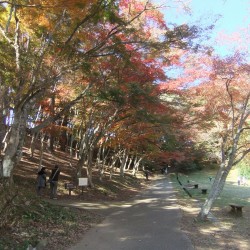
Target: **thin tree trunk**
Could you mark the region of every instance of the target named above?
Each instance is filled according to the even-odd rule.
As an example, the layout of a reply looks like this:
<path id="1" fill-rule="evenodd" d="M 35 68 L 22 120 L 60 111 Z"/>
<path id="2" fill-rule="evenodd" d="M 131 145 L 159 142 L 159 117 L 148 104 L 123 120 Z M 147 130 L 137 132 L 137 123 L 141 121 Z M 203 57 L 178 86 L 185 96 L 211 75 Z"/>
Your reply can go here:
<path id="1" fill-rule="evenodd" d="M 34 156 L 35 147 L 35 143 L 37 140 L 39 133 L 33 133 L 32 136 L 32 138 L 30 146 L 30 155 L 32 159 Z M 40 104 L 35 120 L 35 125 L 39 119 L 39 116 L 41 112 L 41 108 L 42 108 Z"/>
<path id="2" fill-rule="evenodd" d="M 134 165 L 132 173 L 133 176 L 136 176 L 136 174 L 139 168 L 140 163 L 143 158 L 142 157 L 140 158 L 139 159 L 137 155 L 134 161 Z"/>
<path id="3" fill-rule="evenodd" d="M 85 152 L 83 151 L 82 151 L 80 156 L 79 154 L 79 158 L 76 169 L 76 178 L 78 178 L 82 177 L 82 171 L 84 164 L 86 160 L 85 156 Z"/>
<path id="4" fill-rule="evenodd" d="M 127 164 L 126 171 L 129 170 L 133 160 L 133 156 L 132 155 L 129 159 L 129 163 Z"/>
<path id="5" fill-rule="evenodd" d="M 73 156 L 73 147 L 74 137 L 72 132 L 70 139 L 70 163 L 72 166 Z"/>
<path id="6" fill-rule="evenodd" d="M 92 176 L 93 159 L 93 150 L 95 150 L 91 147 L 88 152 L 88 159 L 87 170 L 87 174 L 89 185 L 92 189 L 94 186 Z"/>
<path id="7" fill-rule="evenodd" d="M 5 125 L 6 121 L 6 116 L 1 114 L 0 117 L 0 156 L 3 149 L 4 149 L 4 145 L 3 143 L 5 136 L 8 132 L 8 129 L 6 123 Z"/>
<path id="8" fill-rule="evenodd" d="M 98 149 L 97 157 L 96 161 L 96 165 L 98 169 L 99 174 L 99 178 L 101 182 L 102 180 L 104 171 L 103 170 L 103 160 L 104 162 L 103 154 L 104 146 L 105 145 L 101 144 Z"/>
<path id="9" fill-rule="evenodd" d="M 124 172 L 126 160 L 126 149 L 124 149 L 124 151 L 122 155 L 122 159 L 120 167 L 120 177 L 124 177 Z"/>
<path id="10" fill-rule="evenodd" d="M 111 180 L 113 175 L 114 169 L 114 167 L 118 158 L 118 156 L 117 155 L 113 155 L 112 160 L 110 167 L 110 178 L 109 179 Z"/>
<path id="11" fill-rule="evenodd" d="M 66 129 L 68 122 L 68 117 L 66 114 L 63 119 L 62 126 L 63 129 L 62 130 L 60 137 L 60 149 L 65 152 L 66 151 L 67 139 L 67 134 Z"/>
<path id="12" fill-rule="evenodd" d="M 202 221 L 206 220 L 213 205 L 213 204 L 217 198 L 218 198 L 224 187 L 226 180 L 227 177 L 229 173 L 229 169 L 231 168 L 226 168 L 223 166 L 222 166 L 219 171 L 218 171 L 213 183 L 210 191 L 208 196 L 199 213 L 197 218 Z"/>
<path id="13" fill-rule="evenodd" d="M 40 148 L 39 163 L 39 169 L 41 169 L 43 160 L 44 146 L 44 142 L 45 134 L 41 133 L 40 144 Z"/>
<path id="14" fill-rule="evenodd" d="M 129 169 L 127 167 L 128 163 L 129 155 L 126 151 L 126 156 L 125 154 L 126 159 L 125 157 L 124 171 L 125 172 Z"/>
<path id="15" fill-rule="evenodd" d="M 103 147 L 102 150 L 102 162 L 100 168 L 100 180 L 102 181 L 105 171 L 105 168 L 107 167 L 105 167 L 107 163 L 106 164 L 110 150 L 109 148 L 107 151 L 105 147 Z"/>
<path id="16" fill-rule="evenodd" d="M 37 134 L 33 134 L 32 137 L 30 147 L 30 151 L 29 149 L 30 153 L 30 157 L 33 158 L 34 156 L 35 147 L 35 143 L 37 140 L 39 133 L 35 133 Z"/>
<path id="17" fill-rule="evenodd" d="M 55 92 L 56 86 L 54 86 L 54 87 L 51 99 L 50 106 L 51 115 L 54 116 L 55 114 Z M 50 152 L 53 153 L 54 151 L 54 146 L 55 138 L 53 134 L 52 133 L 51 131 L 50 135 L 49 146 L 48 144 Z M 53 126 L 55 124 L 54 121 L 53 121 L 51 125 Z"/>

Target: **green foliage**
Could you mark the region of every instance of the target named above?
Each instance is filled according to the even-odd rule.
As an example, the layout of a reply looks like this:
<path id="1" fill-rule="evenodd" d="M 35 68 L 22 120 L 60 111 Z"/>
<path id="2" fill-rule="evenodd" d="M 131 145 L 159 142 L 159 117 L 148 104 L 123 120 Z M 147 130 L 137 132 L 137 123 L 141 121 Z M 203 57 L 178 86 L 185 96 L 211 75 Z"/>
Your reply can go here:
<path id="1" fill-rule="evenodd" d="M 245 160 L 241 161 L 237 166 L 238 167 L 238 171 L 239 175 L 244 176 L 249 179 L 250 177 L 250 169 L 249 160 L 248 162 L 246 158 Z"/>
<path id="2" fill-rule="evenodd" d="M 151 160 L 144 159 L 142 163 L 142 166 L 143 164 L 145 166 L 145 170 L 150 170 L 148 171 L 154 172 L 155 170 L 156 165 L 154 161 L 149 161 Z"/>
<path id="3" fill-rule="evenodd" d="M 161 150 L 166 151 L 170 151 L 168 152 L 175 151 L 178 143 L 176 139 L 175 135 L 171 134 L 167 135 L 164 135 L 161 139 L 162 144 L 161 145 Z"/>
<path id="4" fill-rule="evenodd" d="M 82 70 L 85 72 L 90 72 L 91 70 L 91 64 L 89 62 L 83 61 L 82 64 Z"/>
<path id="5" fill-rule="evenodd" d="M 15 189 L 11 189 L 2 193 L 0 198 L 1 200 L 1 204 L 0 208 L 2 212 L 0 216 L 1 222 L 1 227 L 5 226 L 9 224 L 13 225 L 17 225 L 21 221 L 28 224 L 32 221 L 38 222 L 45 221 L 55 223 L 62 223 L 62 221 L 67 220 L 74 221 L 75 219 L 73 215 L 68 211 L 61 208 L 62 207 L 55 206 L 43 201 L 31 194 L 26 194 L 19 190 Z"/>
<path id="6" fill-rule="evenodd" d="M 197 161 L 183 161 L 179 163 L 176 163 L 177 168 L 179 172 L 188 173 L 194 171 L 200 170 L 204 167 Z"/>
<path id="7" fill-rule="evenodd" d="M 0 249 L 8 249 L 23 250 L 27 250 L 28 246 L 31 245 L 35 245 L 39 242 L 35 241 L 29 241 L 25 240 L 21 245 L 17 246 L 16 244 L 17 243 L 10 240 L 12 239 L 8 238 L 4 238 L 0 239 Z"/>
<path id="8" fill-rule="evenodd" d="M 75 221 L 75 216 L 67 210 L 63 209 L 60 207 L 51 205 L 51 204 L 45 202 L 41 202 L 39 203 L 34 205 L 24 211 L 22 217 L 26 222 L 30 221 L 35 221 L 39 222 L 44 220 L 49 221 L 56 223 L 61 223 L 65 220 Z"/>
<path id="9" fill-rule="evenodd" d="M 106 91 L 101 91 L 99 95 L 99 96 L 101 100 L 106 100 L 117 103 L 119 105 L 124 105 L 125 101 L 124 96 L 124 94 L 121 89 L 120 89 L 116 87 L 111 87 L 113 88 L 110 88 Z"/>

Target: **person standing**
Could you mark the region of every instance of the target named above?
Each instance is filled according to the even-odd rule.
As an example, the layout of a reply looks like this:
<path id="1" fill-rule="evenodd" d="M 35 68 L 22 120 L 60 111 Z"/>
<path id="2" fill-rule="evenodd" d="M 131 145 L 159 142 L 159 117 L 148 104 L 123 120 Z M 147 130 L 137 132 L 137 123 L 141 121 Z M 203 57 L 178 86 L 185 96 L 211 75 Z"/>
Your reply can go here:
<path id="1" fill-rule="evenodd" d="M 40 191 L 46 187 L 46 171 L 45 173 L 46 168 L 44 167 L 43 167 L 38 171 L 37 176 L 38 174 L 37 179 L 37 192 L 38 196 L 41 196 L 41 192 L 43 191 Z"/>
<path id="2" fill-rule="evenodd" d="M 166 176 L 168 172 L 168 170 L 166 166 L 164 173 Z"/>
<path id="3" fill-rule="evenodd" d="M 242 177 L 240 176 L 239 175 L 237 181 L 239 187 L 241 184 Z"/>
<path id="4" fill-rule="evenodd" d="M 55 165 L 53 169 L 52 170 L 49 180 L 50 186 L 50 198 L 53 199 L 57 199 L 57 193 L 58 181 L 60 173 L 60 170 L 58 165 Z"/>
<path id="5" fill-rule="evenodd" d="M 245 186 L 246 184 L 246 177 L 244 175 L 242 178 L 242 185 Z"/>

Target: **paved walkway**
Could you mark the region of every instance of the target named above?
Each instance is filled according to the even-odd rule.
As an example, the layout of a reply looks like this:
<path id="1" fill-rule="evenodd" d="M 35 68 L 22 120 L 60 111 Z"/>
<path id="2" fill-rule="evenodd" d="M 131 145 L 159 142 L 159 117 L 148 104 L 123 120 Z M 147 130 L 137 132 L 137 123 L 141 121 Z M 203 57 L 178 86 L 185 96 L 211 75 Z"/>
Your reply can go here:
<path id="1" fill-rule="evenodd" d="M 73 205 L 83 207 L 89 209 L 96 210 L 100 213 L 106 215 L 106 219 L 100 224 L 95 226 L 86 233 L 80 242 L 68 250 L 192 250 L 194 249 L 190 241 L 183 232 L 180 231 L 179 224 L 181 216 L 180 211 L 175 202 L 175 195 L 171 185 L 168 179 L 164 178 L 152 182 L 152 186 L 146 190 L 129 202 L 115 203 L 78 203 Z"/>

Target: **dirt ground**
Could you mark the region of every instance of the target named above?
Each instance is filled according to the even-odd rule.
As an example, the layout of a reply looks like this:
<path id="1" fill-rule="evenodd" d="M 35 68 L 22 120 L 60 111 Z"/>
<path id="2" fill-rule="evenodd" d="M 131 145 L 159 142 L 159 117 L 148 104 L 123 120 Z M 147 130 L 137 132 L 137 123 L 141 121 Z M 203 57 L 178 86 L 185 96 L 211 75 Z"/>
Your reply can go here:
<path id="1" fill-rule="evenodd" d="M 200 209 L 198 204 L 195 200 L 188 204 L 186 201 L 180 200 L 178 202 L 182 211 L 182 217 L 181 228 L 187 235 L 191 240 L 196 250 L 203 250 L 207 249 L 216 250 L 246 250 L 250 249 L 250 207 L 244 207 L 242 215 L 238 215 L 232 212 L 230 207 L 218 208 L 215 207 L 212 211 L 213 218 L 206 222 L 197 222 L 196 217 Z"/>
<path id="2" fill-rule="evenodd" d="M 29 148 L 24 148 L 22 160 L 15 170 L 14 175 L 14 182 L 18 188 L 18 196 L 13 201 L 11 213 L 10 217 L 13 221 L 3 228 L 0 227 L 0 249 L 6 250 L 13 249 L 26 249 L 29 241 L 33 247 L 39 242 L 46 245 L 45 249 L 56 250 L 62 250 L 67 249 L 69 245 L 74 245 L 93 224 L 100 223 L 104 218 L 98 214 L 82 209 L 63 207 L 53 208 L 51 204 L 45 203 L 49 200 L 49 189 L 48 185 L 42 193 L 42 198 L 36 197 L 36 181 L 40 152 L 36 150 L 33 158 L 30 157 Z M 58 200 L 71 200 L 95 202 L 96 201 L 124 201 L 129 199 L 137 194 L 149 184 L 142 175 L 138 174 L 137 179 L 125 172 L 125 178 L 121 178 L 118 171 L 113 176 L 111 181 L 107 172 L 102 181 L 99 180 L 97 168 L 93 170 L 93 176 L 94 188 L 84 187 L 83 190 L 77 188 L 73 190 L 69 196 L 69 191 L 65 189 L 65 183 L 72 183 L 77 186 L 77 182 L 73 177 L 76 171 L 77 159 L 69 157 L 69 154 L 57 150 L 52 154 L 46 150 L 43 154 L 43 159 L 42 164 L 46 169 L 48 178 L 55 164 L 59 165 L 61 171 L 58 186 Z M 82 176 L 86 176 L 85 169 Z M 74 213 L 74 219 L 70 217 Z M 13 218 L 14 214 L 16 214 L 16 218 Z"/>

